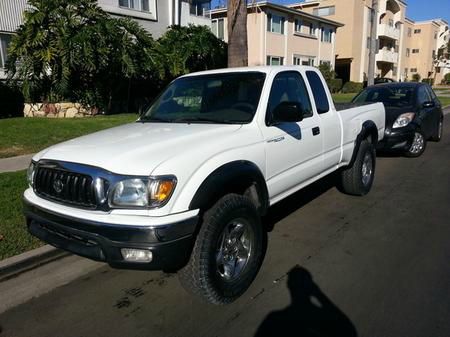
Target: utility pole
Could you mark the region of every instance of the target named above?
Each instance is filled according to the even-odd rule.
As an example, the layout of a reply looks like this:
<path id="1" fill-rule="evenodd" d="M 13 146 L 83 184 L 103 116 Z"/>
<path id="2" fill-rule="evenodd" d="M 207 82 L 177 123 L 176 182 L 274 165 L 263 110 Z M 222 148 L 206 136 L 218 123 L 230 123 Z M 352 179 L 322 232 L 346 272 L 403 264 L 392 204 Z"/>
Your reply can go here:
<path id="1" fill-rule="evenodd" d="M 369 54 L 368 77 L 368 81 L 367 85 L 369 86 L 374 84 L 375 63 L 377 43 L 377 35 L 378 13 L 378 0 L 372 0 L 372 21 L 371 30 L 370 45 Z"/>

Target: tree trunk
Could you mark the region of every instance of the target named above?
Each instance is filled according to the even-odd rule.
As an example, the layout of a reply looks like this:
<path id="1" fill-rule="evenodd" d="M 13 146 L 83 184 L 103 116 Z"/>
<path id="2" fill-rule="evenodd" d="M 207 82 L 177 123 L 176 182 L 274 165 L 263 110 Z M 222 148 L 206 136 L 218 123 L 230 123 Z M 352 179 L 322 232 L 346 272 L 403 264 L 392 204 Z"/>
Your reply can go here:
<path id="1" fill-rule="evenodd" d="M 248 55 L 247 32 L 247 0 L 229 0 L 227 13 L 228 21 L 228 67 L 240 67 L 248 65 Z"/>

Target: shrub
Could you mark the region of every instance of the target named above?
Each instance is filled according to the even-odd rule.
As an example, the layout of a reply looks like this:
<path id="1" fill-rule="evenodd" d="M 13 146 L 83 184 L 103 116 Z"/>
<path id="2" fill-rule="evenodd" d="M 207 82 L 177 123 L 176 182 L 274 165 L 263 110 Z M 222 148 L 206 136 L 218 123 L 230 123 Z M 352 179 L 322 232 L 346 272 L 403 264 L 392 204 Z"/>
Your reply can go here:
<path id="1" fill-rule="evenodd" d="M 20 91 L 18 87 L 9 86 L 5 84 L 0 81 L 0 119 L 2 118 L 19 117 L 23 117 L 24 101 L 23 96 Z"/>
<path id="2" fill-rule="evenodd" d="M 354 82 L 350 81 L 346 83 L 345 83 L 343 87 L 342 88 L 342 93 L 359 93 L 363 88 L 363 83 L 359 82 Z"/>
<path id="3" fill-rule="evenodd" d="M 446 83 L 444 84 L 450 84 L 450 73 L 449 73 L 444 76 L 444 80 L 442 80 Z"/>
<path id="4" fill-rule="evenodd" d="M 340 91 L 342 87 L 343 83 L 343 80 L 341 79 L 331 79 L 329 82 L 329 88 L 332 93 L 336 93 Z"/>
<path id="5" fill-rule="evenodd" d="M 420 74 L 416 73 L 412 75 L 412 82 L 420 82 L 421 78 Z"/>
<path id="6" fill-rule="evenodd" d="M 431 86 L 435 85 L 434 84 L 434 79 L 429 78 L 427 79 L 422 79 L 422 83 L 426 83 L 430 85 Z"/>

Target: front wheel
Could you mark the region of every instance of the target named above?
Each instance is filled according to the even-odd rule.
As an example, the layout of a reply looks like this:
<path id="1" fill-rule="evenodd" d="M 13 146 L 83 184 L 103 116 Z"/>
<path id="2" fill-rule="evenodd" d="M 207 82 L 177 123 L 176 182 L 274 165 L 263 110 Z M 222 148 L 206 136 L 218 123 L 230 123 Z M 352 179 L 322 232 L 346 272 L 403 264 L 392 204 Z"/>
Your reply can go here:
<path id="1" fill-rule="evenodd" d="M 341 191 L 347 194 L 359 196 L 363 196 L 369 192 L 373 183 L 374 177 L 376 158 L 374 146 L 371 142 L 366 139 L 361 142 L 355 161 L 352 166 L 345 169 L 340 172 L 340 180 L 339 187 Z"/>
<path id="2" fill-rule="evenodd" d="M 181 283 L 185 289 L 212 304 L 226 304 L 235 300 L 247 290 L 257 273 L 262 259 L 263 243 L 263 232 L 260 217 L 254 204 L 250 199 L 240 195 L 230 194 L 223 197 L 210 209 L 204 215 L 203 224 L 197 237 L 189 263 L 178 273 Z"/>
<path id="3" fill-rule="evenodd" d="M 417 157 L 421 156 L 424 152 L 426 147 L 426 140 L 423 134 L 418 130 L 415 133 L 413 141 L 410 147 L 405 154 L 406 157 Z"/>

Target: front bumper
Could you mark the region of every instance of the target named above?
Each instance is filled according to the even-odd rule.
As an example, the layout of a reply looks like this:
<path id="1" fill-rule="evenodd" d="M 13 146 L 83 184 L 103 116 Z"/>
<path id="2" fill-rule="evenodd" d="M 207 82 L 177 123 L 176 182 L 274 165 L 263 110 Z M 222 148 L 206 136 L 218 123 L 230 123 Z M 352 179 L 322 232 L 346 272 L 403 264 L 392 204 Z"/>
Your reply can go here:
<path id="1" fill-rule="evenodd" d="M 194 234 L 198 221 L 198 216 L 175 223 L 156 227 L 143 227 L 121 226 L 116 224 L 102 223 L 60 215 L 44 209 L 30 203 L 25 198 L 24 203 L 24 211 L 29 232 L 40 239 L 56 247 L 90 259 L 105 262 L 116 268 L 156 270 L 174 271 L 183 267 L 188 260 L 194 243 Z M 121 253 L 121 248 L 130 248 L 150 250 L 153 255 L 152 261 L 148 263 L 129 262 L 124 260 Z"/>
<path id="2" fill-rule="evenodd" d="M 416 129 L 416 125 L 415 127 L 412 123 L 405 127 L 396 129 L 386 128 L 384 136 L 382 140 L 378 142 L 377 147 L 378 150 L 391 151 L 406 151 L 410 148 L 413 141 Z"/>

